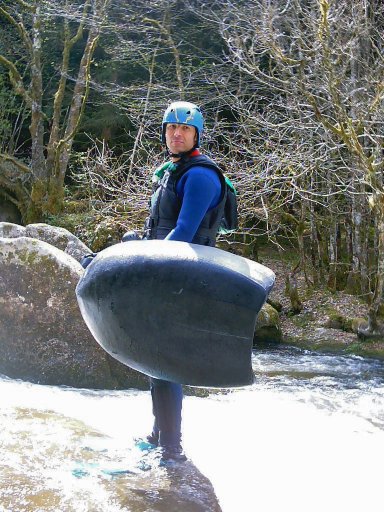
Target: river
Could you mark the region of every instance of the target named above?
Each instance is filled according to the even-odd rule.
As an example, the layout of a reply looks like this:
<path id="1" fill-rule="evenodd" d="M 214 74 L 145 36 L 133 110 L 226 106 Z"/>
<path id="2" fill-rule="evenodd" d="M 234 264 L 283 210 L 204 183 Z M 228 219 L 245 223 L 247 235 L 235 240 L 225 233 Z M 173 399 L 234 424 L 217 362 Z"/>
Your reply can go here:
<path id="1" fill-rule="evenodd" d="M 205 396 L 186 396 L 183 409 L 184 446 L 190 460 L 186 464 L 160 465 L 156 451 L 142 451 L 135 439 L 148 432 L 152 419 L 149 393 L 144 391 L 98 391 L 46 386 L 0 377 L 1 450 L 0 455 L 0 512 L 200 512 L 217 511 L 230 512 L 325 511 L 372 512 L 384 510 L 383 484 L 384 448 L 384 361 L 353 356 L 321 354 L 284 346 L 262 348 L 253 355 L 253 364 L 256 380 L 252 387 L 209 393 Z"/>

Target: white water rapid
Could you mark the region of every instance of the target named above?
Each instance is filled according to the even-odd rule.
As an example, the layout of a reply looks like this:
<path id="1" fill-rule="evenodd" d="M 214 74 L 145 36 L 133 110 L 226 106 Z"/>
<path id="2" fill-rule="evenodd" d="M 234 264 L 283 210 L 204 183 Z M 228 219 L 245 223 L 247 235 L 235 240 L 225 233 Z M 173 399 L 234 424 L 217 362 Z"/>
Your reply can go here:
<path id="1" fill-rule="evenodd" d="M 149 392 L 132 390 L 122 391 L 99 391 L 43 386 L 0 377 L 0 512 L 7 512 L 206 512 L 211 511 L 238 512 L 318 512 L 380 512 L 384 511 L 383 478 L 384 444 L 384 362 L 352 356 L 318 354 L 286 347 L 264 349 L 255 353 L 253 363 L 257 381 L 252 387 L 208 394 L 204 397 L 186 396 L 183 408 L 184 448 L 190 460 L 186 464 L 160 466 L 156 453 L 139 451 L 134 439 L 148 433 L 152 422 Z"/>

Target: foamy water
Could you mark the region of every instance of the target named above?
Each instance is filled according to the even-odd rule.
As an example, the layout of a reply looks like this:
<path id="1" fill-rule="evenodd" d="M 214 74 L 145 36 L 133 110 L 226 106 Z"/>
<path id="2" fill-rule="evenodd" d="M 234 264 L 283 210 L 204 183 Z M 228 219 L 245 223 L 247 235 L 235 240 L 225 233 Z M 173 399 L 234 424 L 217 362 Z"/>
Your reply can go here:
<path id="1" fill-rule="evenodd" d="M 186 396 L 183 409 L 184 447 L 191 461 L 184 465 L 160 466 L 157 452 L 141 452 L 134 440 L 148 433 L 152 422 L 150 394 L 142 391 L 92 391 L 36 385 L 4 378 L 0 379 L 0 420 L 1 440 L 0 463 L 0 510 L 8 512 L 57 511 L 67 512 L 176 511 L 186 512 L 220 510 L 225 512 L 262 511 L 382 511 L 384 507 L 382 488 L 384 451 L 384 363 L 376 360 L 319 354 L 283 348 L 276 350 L 265 350 L 255 354 L 253 363 L 257 379 L 254 386 L 223 393 L 215 393 L 203 398 Z"/>

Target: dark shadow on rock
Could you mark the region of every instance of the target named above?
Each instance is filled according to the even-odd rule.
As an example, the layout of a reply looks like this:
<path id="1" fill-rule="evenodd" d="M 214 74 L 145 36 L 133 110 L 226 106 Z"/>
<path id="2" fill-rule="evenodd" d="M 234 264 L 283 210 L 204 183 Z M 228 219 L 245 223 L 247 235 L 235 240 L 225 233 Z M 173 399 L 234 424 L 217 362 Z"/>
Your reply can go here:
<path id="1" fill-rule="evenodd" d="M 204 475 L 200 471 L 191 460 L 183 463 L 173 463 L 155 470 L 153 469 L 135 483 L 141 487 L 130 487 L 126 492 L 126 500 L 120 504 L 138 512 L 221 512 L 221 508 L 213 487 L 209 479 Z"/>

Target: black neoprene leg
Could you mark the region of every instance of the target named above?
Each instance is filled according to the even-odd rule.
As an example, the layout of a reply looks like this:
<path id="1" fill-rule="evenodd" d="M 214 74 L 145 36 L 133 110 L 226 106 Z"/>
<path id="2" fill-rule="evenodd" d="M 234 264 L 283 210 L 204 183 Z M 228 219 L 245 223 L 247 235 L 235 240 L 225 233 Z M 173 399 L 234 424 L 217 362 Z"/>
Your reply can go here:
<path id="1" fill-rule="evenodd" d="M 183 392 L 180 384 L 158 379 L 150 378 L 151 388 L 153 411 L 155 419 L 153 434 L 159 434 L 159 444 L 162 446 L 178 446 L 181 441 L 181 416 Z"/>

